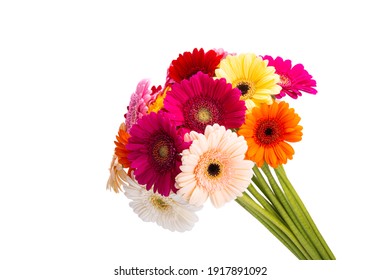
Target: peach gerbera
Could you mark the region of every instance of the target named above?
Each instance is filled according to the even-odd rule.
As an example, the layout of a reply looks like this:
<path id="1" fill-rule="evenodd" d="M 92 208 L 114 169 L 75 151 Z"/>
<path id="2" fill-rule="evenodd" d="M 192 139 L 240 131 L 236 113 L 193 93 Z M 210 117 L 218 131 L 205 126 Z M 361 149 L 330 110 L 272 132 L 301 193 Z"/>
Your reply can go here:
<path id="1" fill-rule="evenodd" d="M 215 124 L 206 126 L 204 134 L 192 131 L 187 136 L 193 141 L 189 149 L 183 150 L 181 173 L 177 175 L 176 180 L 179 195 L 183 196 L 191 204 L 201 206 L 209 197 L 214 207 L 221 207 L 226 203 L 241 196 L 250 183 L 250 180 L 253 174 L 253 162 L 244 159 L 248 147 L 246 142 L 243 137 L 239 137 L 236 133 L 226 129 L 226 127 Z"/>

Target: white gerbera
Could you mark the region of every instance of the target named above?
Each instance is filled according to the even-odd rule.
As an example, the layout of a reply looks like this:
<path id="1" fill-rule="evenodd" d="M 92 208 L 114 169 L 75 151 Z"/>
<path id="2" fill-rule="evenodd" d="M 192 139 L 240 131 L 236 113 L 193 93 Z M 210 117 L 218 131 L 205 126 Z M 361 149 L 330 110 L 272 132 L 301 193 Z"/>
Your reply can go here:
<path id="1" fill-rule="evenodd" d="M 126 197 L 132 200 L 129 204 L 137 215 L 145 222 L 154 222 L 165 229 L 182 232 L 193 229 L 194 224 L 199 220 L 195 212 L 201 208 L 190 204 L 179 196 L 173 193 L 166 197 L 152 191 L 153 188 L 147 191 L 145 187 L 137 183 L 132 174 L 132 177 L 127 177 L 124 189 Z"/>
<path id="2" fill-rule="evenodd" d="M 204 135 L 193 131 L 185 137 L 193 141 L 189 148 L 183 151 L 181 171 L 176 178 L 176 187 L 179 189 L 177 193 L 185 198 L 191 204 L 199 206 L 203 204 L 209 196 L 212 203 L 215 207 L 220 207 L 227 202 L 235 199 L 244 192 L 250 183 L 253 173 L 253 162 L 245 159 L 245 154 L 248 148 L 247 144 L 243 137 L 238 135 L 230 130 L 226 130 L 224 126 L 214 124 L 213 126 L 207 125 Z"/>

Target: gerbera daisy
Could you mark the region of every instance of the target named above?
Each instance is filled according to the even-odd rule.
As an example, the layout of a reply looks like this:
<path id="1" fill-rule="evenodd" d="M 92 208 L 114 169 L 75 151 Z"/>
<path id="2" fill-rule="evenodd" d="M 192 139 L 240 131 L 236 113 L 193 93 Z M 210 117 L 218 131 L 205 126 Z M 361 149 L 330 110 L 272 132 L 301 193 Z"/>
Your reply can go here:
<path id="1" fill-rule="evenodd" d="M 182 232 L 193 229 L 194 224 L 199 220 L 195 212 L 201 208 L 190 204 L 176 194 L 172 193 L 167 197 L 163 196 L 145 188 L 137 183 L 133 176 L 127 178 L 124 187 L 124 193 L 128 198 L 132 200 L 129 204 L 137 215 L 145 222 L 154 222 L 165 229 Z"/>
<path id="2" fill-rule="evenodd" d="M 115 145 L 116 145 L 115 150 L 115 154 L 118 158 L 118 162 L 125 168 L 128 168 L 130 165 L 128 158 L 128 151 L 126 148 L 127 143 L 130 136 L 129 135 L 126 131 L 126 127 L 125 123 L 122 123 L 119 128 L 118 134 L 116 137 L 117 141 L 114 141 Z"/>
<path id="3" fill-rule="evenodd" d="M 190 52 L 181 53 L 177 59 L 172 61 L 171 65 L 168 70 L 168 83 L 179 82 L 185 79 L 189 79 L 193 75 L 200 71 L 212 77 L 215 75 L 215 70 L 218 66 L 224 54 L 219 54 L 213 50 L 209 50 L 208 52 L 204 52 L 203 48 L 199 49 L 199 50 L 195 48 L 192 53 Z"/>
<path id="4" fill-rule="evenodd" d="M 302 136 L 302 126 L 298 125 L 300 120 L 299 115 L 295 113 L 293 108 L 289 108 L 288 103 L 284 102 L 276 103 L 275 101 L 272 105 L 263 104 L 261 108 L 254 108 L 251 113 L 246 115 L 246 121 L 239 130 L 237 134 L 244 136 L 248 144 L 247 158 L 252 160 L 260 167 L 263 165 L 264 161 L 274 168 L 281 164 L 285 164 L 288 159 L 292 159 L 294 151 L 291 145 L 286 142 L 297 142 L 301 140 Z"/>
<path id="5" fill-rule="evenodd" d="M 240 93 L 238 89 L 233 89 L 231 84 L 226 83 L 226 79 L 214 79 L 203 73 L 197 73 L 188 80 L 184 80 L 180 83 L 174 84 L 171 91 L 168 92 L 164 102 L 164 106 L 169 116 L 176 125 L 191 131 L 203 132 L 206 126 L 217 123 L 228 128 L 239 128 L 244 121 L 246 108 L 244 102 L 240 100 Z"/>
<path id="6" fill-rule="evenodd" d="M 148 109 L 148 113 L 152 112 L 156 112 L 156 113 L 161 110 L 164 106 L 164 100 L 166 96 L 167 91 L 170 90 L 170 86 L 166 86 L 165 89 L 157 93 L 154 100 L 150 103 Z"/>
<path id="7" fill-rule="evenodd" d="M 276 73 L 280 76 L 280 80 L 279 84 L 282 88 L 281 92 L 275 98 L 281 98 L 287 95 L 295 99 L 302 95 L 301 91 L 312 94 L 316 94 L 317 90 L 315 89 L 316 85 L 316 81 L 312 77 L 304 68 L 303 64 L 297 64 L 292 67 L 292 62 L 289 60 L 284 60 L 280 57 L 276 57 L 274 60 L 271 56 L 264 56 L 263 59 L 268 61 L 268 65 L 275 67 Z"/>
<path id="8" fill-rule="evenodd" d="M 243 137 L 239 137 L 236 133 L 226 129 L 225 127 L 215 124 L 212 126 L 207 126 L 204 135 L 193 131 L 189 135 L 193 141 L 189 149 L 183 150 L 182 163 L 180 168 L 182 172 L 176 177 L 177 188 L 179 189 L 177 193 L 185 198 L 190 204 L 201 205 L 210 197 L 211 202 L 215 207 L 219 207 L 241 195 L 244 190 L 249 186 L 253 171 L 253 162 L 244 159 L 247 148 L 247 144 Z"/>
<path id="9" fill-rule="evenodd" d="M 118 161 L 118 159 L 116 155 L 114 155 L 112 159 L 110 169 L 109 167 L 110 174 L 109 178 L 107 182 L 107 186 L 106 189 L 111 190 L 113 190 L 116 194 L 120 191 L 122 186 L 126 184 L 127 174 L 123 167 Z"/>
<path id="10" fill-rule="evenodd" d="M 226 51 L 222 48 L 218 48 L 218 49 L 215 48 L 213 49 L 217 54 L 222 55 L 222 59 L 226 58 L 229 55 L 236 55 L 236 53 L 230 53 Z"/>
<path id="11" fill-rule="evenodd" d="M 140 185 L 145 185 L 149 191 L 154 185 L 154 191 L 164 196 L 168 196 L 171 190 L 176 192 L 175 183 L 175 177 L 180 172 L 179 167 L 181 163 L 180 153 L 190 145 L 183 140 L 183 136 L 176 132 L 176 128 L 162 111 L 155 113 L 151 113 L 141 118 L 130 130 L 130 137 L 126 147 L 129 152 L 128 157 L 131 168 L 135 170 L 135 176 Z"/>
<path id="12" fill-rule="evenodd" d="M 231 83 L 234 88 L 238 88 L 241 93 L 241 99 L 245 101 L 249 112 L 252 108 L 261 104 L 271 104 L 273 100 L 272 96 L 278 94 L 281 88 L 277 83 L 279 82 L 279 76 L 275 72 L 274 67 L 267 66 L 268 62 L 259 57 L 254 54 L 239 54 L 241 55 L 233 56 L 229 55 L 225 59 L 221 60 L 219 68 L 215 70 L 216 76 L 220 78 L 226 78 L 227 82 Z"/>
<path id="13" fill-rule="evenodd" d="M 137 86 L 136 91 L 132 94 L 128 108 L 128 112 L 125 115 L 126 131 L 129 132 L 131 128 L 140 118 L 148 113 L 148 106 L 154 99 L 160 88 L 152 87 L 153 91 L 150 88 L 150 81 L 146 79 L 139 81 Z"/>

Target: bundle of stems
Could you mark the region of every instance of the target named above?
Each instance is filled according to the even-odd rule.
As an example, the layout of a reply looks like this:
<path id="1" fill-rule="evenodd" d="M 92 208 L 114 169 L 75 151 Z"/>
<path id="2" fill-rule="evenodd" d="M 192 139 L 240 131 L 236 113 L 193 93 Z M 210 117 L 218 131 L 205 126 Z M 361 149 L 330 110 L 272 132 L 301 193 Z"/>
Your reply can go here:
<path id="1" fill-rule="evenodd" d="M 289 180 L 282 165 L 275 168 L 270 168 L 266 163 L 260 168 L 255 165 L 253 169 L 254 173 L 250 184 L 246 192 L 244 192 L 242 197 L 238 197 L 236 201 L 262 224 L 300 260 L 335 260 L 335 257 L 317 227 L 306 208 L 304 204 Z"/>

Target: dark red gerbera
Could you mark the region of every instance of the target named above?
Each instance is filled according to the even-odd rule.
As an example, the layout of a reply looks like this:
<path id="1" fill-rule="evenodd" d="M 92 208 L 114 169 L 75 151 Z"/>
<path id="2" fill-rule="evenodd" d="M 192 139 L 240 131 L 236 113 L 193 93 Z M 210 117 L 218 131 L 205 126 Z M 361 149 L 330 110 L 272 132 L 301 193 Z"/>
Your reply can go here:
<path id="1" fill-rule="evenodd" d="M 200 71 L 212 77 L 215 75 L 215 69 L 219 66 L 220 61 L 223 57 L 223 54 L 219 54 L 213 50 L 209 50 L 208 52 L 204 52 L 203 48 L 199 49 L 199 50 L 195 48 L 192 53 L 190 52 L 181 53 L 177 59 L 172 61 L 170 68 L 168 70 L 168 77 L 167 79 L 168 83 L 179 82 L 185 79 L 188 79 L 192 76 Z"/>

